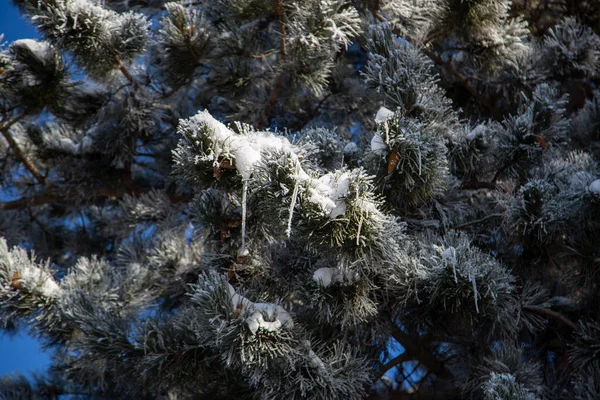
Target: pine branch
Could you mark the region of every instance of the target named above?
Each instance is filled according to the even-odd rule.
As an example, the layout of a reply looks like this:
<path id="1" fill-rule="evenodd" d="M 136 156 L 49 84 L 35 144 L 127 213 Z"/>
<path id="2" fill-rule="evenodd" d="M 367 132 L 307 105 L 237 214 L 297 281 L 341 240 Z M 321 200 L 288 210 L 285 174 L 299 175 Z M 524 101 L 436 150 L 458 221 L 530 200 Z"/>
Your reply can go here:
<path id="1" fill-rule="evenodd" d="M 447 63 L 438 55 L 432 51 L 427 49 L 427 45 L 420 49 L 436 64 L 444 68 L 453 76 L 456 81 L 468 91 L 477 103 L 491 112 L 493 111 L 492 105 L 489 99 L 478 92 L 473 86 L 468 78 L 457 70 L 452 62 L 451 57 Z M 389 22 L 374 9 L 369 11 L 371 11 L 377 20 L 386 23 Z M 403 35 L 406 40 L 410 42 L 414 47 L 414 43 L 412 43 L 411 38 L 406 35 Z M 396 31 L 395 33 L 399 35 L 400 33 Z"/>
<path id="2" fill-rule="evenodd" d="M 46 177 L 42 175 L 38 169 L 35 165 L 27 156 L 12 136 L 9 131 L 10 127 L 20 120 L 27 114 L 23 112 L 13 119 L 8 121 L 4 125 L 0 127 L 0 131 L 9 144 L 9 145 L 15 152 L 17 156 L 38 182 L 49 188 L 50 184 Z"/>

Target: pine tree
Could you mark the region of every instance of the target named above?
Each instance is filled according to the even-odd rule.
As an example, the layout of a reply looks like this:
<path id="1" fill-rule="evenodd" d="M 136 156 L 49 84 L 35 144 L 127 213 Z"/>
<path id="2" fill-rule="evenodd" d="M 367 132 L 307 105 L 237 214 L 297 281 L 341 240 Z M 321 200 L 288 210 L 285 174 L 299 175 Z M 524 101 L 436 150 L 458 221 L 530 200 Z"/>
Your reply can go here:
<path id="1" fill-rule="evenodd" d="M 600 10 L 594 1 L 424 0 L 250 0 L 178 1 L 12 0 L 37 28 L 40 38 L 3 43 L 0 52 L 0 328 L 7 332 L 23 329 L 35 334 L 53 356 L 52 368 L 32 381 L 17 374 L 0 378 L 0 398 L 199 399 L 596 399 L 600 394 L 600 125 Z"/>

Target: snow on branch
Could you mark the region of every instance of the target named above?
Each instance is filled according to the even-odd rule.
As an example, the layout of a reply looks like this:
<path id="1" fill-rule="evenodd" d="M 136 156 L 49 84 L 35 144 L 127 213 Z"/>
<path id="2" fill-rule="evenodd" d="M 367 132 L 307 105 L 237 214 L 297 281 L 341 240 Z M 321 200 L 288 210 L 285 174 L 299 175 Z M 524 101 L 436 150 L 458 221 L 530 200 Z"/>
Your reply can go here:
<path id="1" fill-rule="evenodd" d="M 45 301 L 52 301 L 57 299 L 62 296 L 63 291 L 53 276 L 49 264 L 37 264 L 34 260 L 34 256 L 28 256 L 25 250 L 19 247 L 15 247 L 9 250 L 6 240 L 0 237 L 0 299 L 5 300 L 10 298 L 17 292 L 22 292 L 38 298 Z"/>

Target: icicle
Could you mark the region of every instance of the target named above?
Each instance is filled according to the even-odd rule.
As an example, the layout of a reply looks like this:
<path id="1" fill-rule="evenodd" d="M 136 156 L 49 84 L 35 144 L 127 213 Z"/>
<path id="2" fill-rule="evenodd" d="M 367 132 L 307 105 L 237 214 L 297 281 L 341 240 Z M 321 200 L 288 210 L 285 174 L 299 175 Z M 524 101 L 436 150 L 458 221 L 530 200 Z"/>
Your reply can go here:
<path id="1" fill-rule="evenodd" d="M 479 313 L 478 302 L 478 293 L 475 275 L 473 275 L 472 274 L 471 279 L 473 285 L 474 295 L 475 305 L 477 313 Z"/>
<path id="2" fill-rule="evenodd" d="M 246 225 L 246 221 L 247 207 L 246 203 L 247 201 L 247 193 L 248 181 L 244 179 L 243 183 L 242 204 L 242 229 L 241 233 L 242 237 L 242 243 L 241 252 L 244 253 L 246 249 L 245 248 Z"/>
<path id="3" fill-rule="evenodd" d="M 296 168 L 295 184 L 294 189 L 292 195 L 289 212 L 288 224 L 286 232 L 287 234 L 288 239 L 290 238 L 291 234 L 292 226 L 292 222 L 295 205 L 297 200 L 298 192 L 298 165 Z"/>
<path id="4" fill-rule="evenodd" d="M 447 248 L 442 254 L 442 258 L 446 268 L 448 265 L 448 260 L 452 264 L 455 283 L 458 283 L 456 268 L 457 261 L 456 256 L 456 252 L 455 248 L 451 246 L 451 247 Z"/>
<path id="5" fill-rule="evenodd" d="M 361 232 L 364 215 L 364 213 L 363 215 L 364 210 L 361 210 L 361 217 L 359 221 L 356 238 L 356 244 L 357 246 L 360 245 L 360 234 Z M 359 188 L 356 188 L 356 192 L 355 205 L 359 204 Z"/>
<path id="6" fill-rule="evenodd" d="M 418 150 L 418 160 L 419 166 L 418 164 L 419 170 L 419 176 L 421 176 L 422 168 L 422 156 L 420 146 L 420 144 L 419 143 Z"/>
<path id="7" fill-rule="evenodd" d="M 459 284 L 458 283 L 458 282 L 456 270 L 456 258 L 454 254 L 452 262 L 453 272 L 455 283 Z"/>

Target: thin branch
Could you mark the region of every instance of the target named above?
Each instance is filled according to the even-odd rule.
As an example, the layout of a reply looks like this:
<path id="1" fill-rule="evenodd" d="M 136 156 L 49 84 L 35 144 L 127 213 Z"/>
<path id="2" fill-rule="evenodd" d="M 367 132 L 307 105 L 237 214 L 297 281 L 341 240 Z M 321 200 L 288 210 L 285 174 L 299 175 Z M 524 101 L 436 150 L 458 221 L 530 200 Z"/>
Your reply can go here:
<path id="1" fill-rule="evenodd" d="M 263 119 L 258 126 L 259 129 L 265 126 L 267 122 L 272 109 L 276 102 L 279 96 L 279 93 L 283 84 L 284 78 L 284 71 L 282 70 L 279 75 L 272 93 L 265 107 L 264 115 Z"/>
<path id="2" fill-rule="evenodd" d="M 490 189 L 494 190 L 498 188 L 498 187 L 495 180 L 491 182 L 481 182 L 476 179 L 468 181 L 462 183 L 460 187 L 460 189 L 469 190 L 486 189 Z"/>
<path id="3" fill-rule="evenodd" d="M 390 370 L 400 364 L 407 361 L 414 360 L 414 356 L 410 355 L 409 353 L 405 352 L 396 357 L 391 360 L 380 369 L 377 374 L 373 380 L 373 382 L 377 382 Z"/>
<path id="4" fill-rule="evenodd" d="M 471 221 L 458 225 L 451 227 L 451 229 L 458 230 L 463 229 L 467 227 L 485 222 L 491 219 L 500 218 L 501 218 L 505 215 L 503 214 L 500 213 L 496 214 L 491 214 L 487 216 L 480 219 Z"/>
<path id="5" fill-rule="evenodd" d="M 475 100 L 477 103 L 484 107 L 491 112 L 493 109 L 491 104 L 488 98 L 482 95 L 474 88 L 469 79 L 457 70 L 451 60 L 450 58 L 448 62 L 444 62 L 442 58 L 433 52 L 425 48 L 423 48 L 424 53 L 435 63 L 440 66 L 444 68 L 453 76 L 455 80 L 467 90 Z"/>
<path id="6" fill-rule="evenodd" d="M 281 34 L 280 39 L 281 64 L 285 64 L 287 56 L 286 41 L 286 31 L 284 21 L 283 22 L 284 17 L 282 4 L 282 0 L 276 0 L 276 12 Z"/>
<path id="7" fill-rule="evenodd" d="M 77 200 L 80 196 L 73 192 L 58 194 L 54 191 L 48 193 L 44 193 L 7 202 L 0 203 L 0 210 L 18 210 L 52 203 L 65 202 Z M 122 186 L 111 187 L 105 186 L 97 188 L 89 193 L 86 193 L 87 198 L 97 199 L 106 197 L 111 198 L 121 198 L 126 194 L 141 195 L 147 191 L 135 187 L 128 190 Z M 191 200 L 190 196 L 183 194 L 181 195 L 169 195 L 169 198 L 173 204 L 183 203 Z"/>
<path id="8" fill-rule="evenodd" d="M 316 117 L 319 111 L 322 107 L 329 97 L 333 95 L 334 94 L 330 92 L 325 96 L 324 96 L 308 115 L 299 125 L 300 126 L 296 129 L 301 130 L 311 121 Z M 344 109 L 348 112 L 350 110 Z"/>
<path id="9" fill-rule="evenodd" d="M 383 23 L 387 23 L 388 21 L 382 16 L 381 16 L 375 8 L 370 8 L 371 13 L 373 14 L 376 19 Z"/>
<path id="10" fill-rule="evenodd" d="M 453 379 L 453 373 L 449 370 L 440 362 L 436 358 L 432 353 L 399 328 L 397 326 L 393 326 L 392 331 L 392 336 L 405 348 L 406 352 L 411 355 L 422 364 L 430 371 L 435 374 L 440 378 L 447 380 Z"/>
<path id="11" fill-rule="evenodd" d="M 276 53 L 278 51 L 275 49 L 264 53 L 255 55 L 251 55 L 250 57 L 256 59 L 263 59 Z"/>
<path id="12" fill-rule="evenodd" d="M 286 41 L 286 31 L 284 21 L 284 17 L 282 4 L 282 0 L 275 0 L 276 13 L 279 24 L 280 32 L 280 65 L 282 69 L 275 84 L 275 86 L 265 107 L 263 119 L 258 125 L 258 129 L 265 126 L 269 118 L 271 111 L 278 99 L 281 88 L 283 85 L 285 74 L 284 66 L 287 58 Z"/>
<path id="13" fill-rule="evenodd" d="M 178 85 L 174 87 L 173 87 L 169 90 L 165 92 L 163 92 L 160 98 L 161 99 L 165 99 L 171 96 L 176 93 L 179 89 L 183 87 L 185 85 Z"/>
<path id="14" fill-rule="evenodd" d="M 25 112 L 23 112 L 17 116 L 13 119 L 4 124 L 0 127 L 0 131 L 10 146 L 15 152 L 17 156 L 38 182 L 49 188 L 50 184 L 46 177 L 42 175 L 38 169 L 35 165 L 27 156 L 12 136 L 9 131 L 10 127 L 20 120 L 25 116 Z"/>
<path id="15" fill-rule="evenodd" d="M 579 327 L 572 321 L 566 317 L 559 313 L 550 309 L 545 308 L 537 306 L 523 306 L 523 310 L 532 312 L 554 319 L 563 324 L 569 327 L 575 331 L 579 331 Z"/>
<path id="16" fill-rule="evenodd" d="M 11 120 L 10 120 L 1 126 L 0 125 L 0 130 L 5 131 L 3 130 L 7 130 L 13 125 L 19 121 L 25 116 L 25 112 L 19 113 L 16 117 Z"/>
<path id="17" fill-rule="evenodd" d="M 8 202 L 0 203 L 0 210 L 17 210 L 51 203 L 75 200 L 77 196 L 73 193 L 69 193 L 61 195 L 52 192 L 50 193 L 45 193 L 38 195 L 22 198 Z M 92 193 L 91 197 L 95 198 L 102 197 L 121 197 L 125 194 L 123 188 L 100 188 Z"/>
<path id="18" fill-rule="evenodd" d="M 127 68 L 126 68 L 121 59 L 117 56 L 116 59 L 118 67 L 118 68 L 125 77 L 131 82 L 132 86 L 135 90 L 139 89 L 139 85 L 137 81 L 131 74 Z"/>

